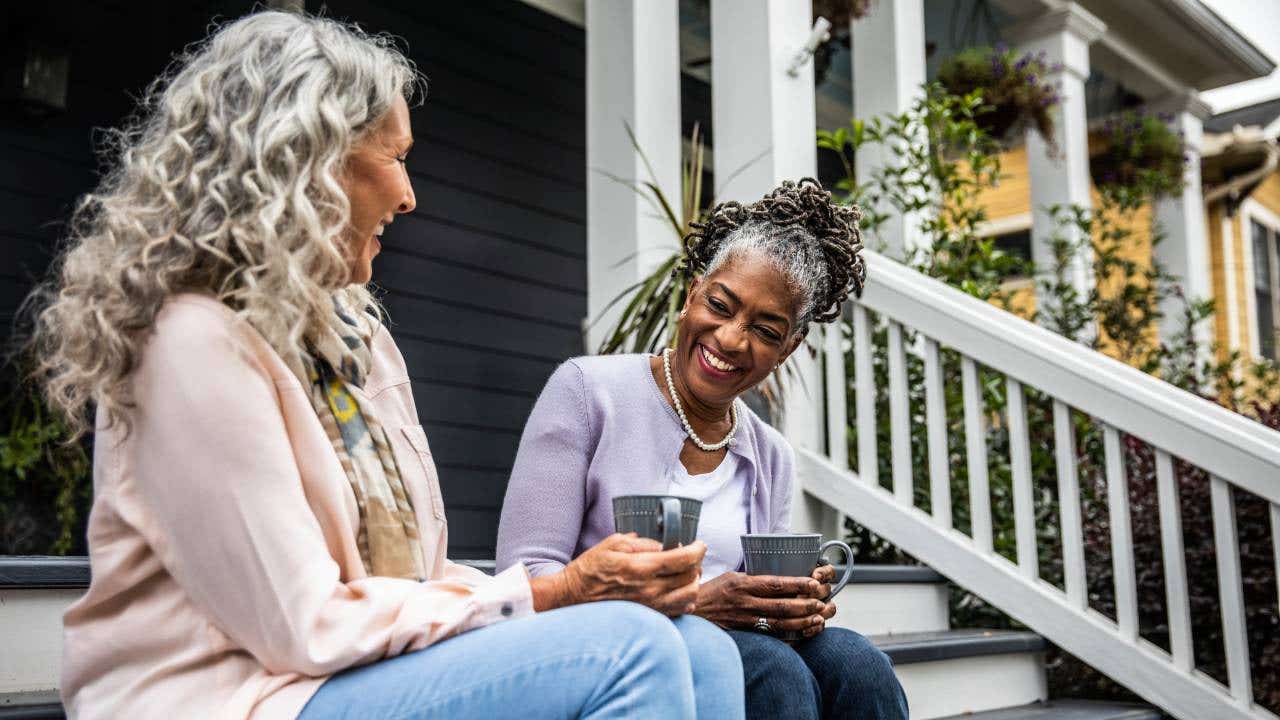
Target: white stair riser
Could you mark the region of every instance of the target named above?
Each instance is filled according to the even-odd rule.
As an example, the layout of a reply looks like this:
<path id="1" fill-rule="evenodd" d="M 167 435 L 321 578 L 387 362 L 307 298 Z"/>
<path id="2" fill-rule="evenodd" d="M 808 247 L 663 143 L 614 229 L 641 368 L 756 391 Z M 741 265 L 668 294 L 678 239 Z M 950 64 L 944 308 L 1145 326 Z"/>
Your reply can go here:
<path id="1" fill-rule="evenodd" d="M 828 624 L 832 626 L 852 629 L 864 635 L 878 635 L 949 630 L 948 585 L 939 583 L 849 584 L 836 598 L 837 614 Z"/>
<path id="2" fill-rule="evenodd" d="M 1024 652 L 899 665 L 896 670 L 907 696 L 912 720 L 921 720 L 1022 705 L 1046 699 L 1048 695 L 1043 653 Z"/>
<path id="3" fill-rule="evenodd" d="M 0 590 L 0 638 L 4 638 L 5 651 L 0 653 L 0 693 L 43 691 L 58 688 L 60 679 L 62 639 L 62 615 L 66 608 L 83 594 L 83 589 Z"/>

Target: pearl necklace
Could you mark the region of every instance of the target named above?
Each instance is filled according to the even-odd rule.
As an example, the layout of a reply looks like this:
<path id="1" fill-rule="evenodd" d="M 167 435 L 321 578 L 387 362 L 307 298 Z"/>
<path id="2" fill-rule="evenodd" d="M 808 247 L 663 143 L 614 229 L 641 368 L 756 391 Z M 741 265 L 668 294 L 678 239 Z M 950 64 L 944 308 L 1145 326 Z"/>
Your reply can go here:
<path id="1" fill-rule="evenodd" d="M 738 427 L 738 416 L 736 408 L 736 402 L 730 405 L 731 426 L 728 432 L 722 440 L 713 444 L 706 443 L 695 433 L 683 409 L 672 378 L 670 362 L 671 348 L 665 348 L 662 355 L 665 378 L 676 412 L 688 436 L 699 449 L 709 452 L 715 452 L 727 446 L 732 440 Z"/>

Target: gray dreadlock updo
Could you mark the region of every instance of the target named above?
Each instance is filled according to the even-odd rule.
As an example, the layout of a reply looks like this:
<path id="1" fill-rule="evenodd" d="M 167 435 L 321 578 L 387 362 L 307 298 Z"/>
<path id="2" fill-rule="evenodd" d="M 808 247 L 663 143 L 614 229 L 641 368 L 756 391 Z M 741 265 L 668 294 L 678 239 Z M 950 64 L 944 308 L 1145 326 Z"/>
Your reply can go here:
<path id="1" fill-rule="evenodd" d="M 830 194 L 815 179 L 805 178 L 797 182 L 785 181 L 759 201 L 746 205 L 736 202 L 721 203 L 712 209 L 706 223 L 692 223 L 693 230 L 685 239 L 686 256 L 690 271 L 704 276 L 713 273 L 729 258 L 741 253 L 757 253 L 768 259 L 786 278 L 800 300 L 797 316 L 798 328 L 805 329 L 811 321 L 830 322 L 840 317 L 841 306 L 851 291 L 860 296 L 865 282 L 866 268 L 860 253 L 863 246 L 858 224 L 863 214 L 857 207 L 833 205 Z"/>

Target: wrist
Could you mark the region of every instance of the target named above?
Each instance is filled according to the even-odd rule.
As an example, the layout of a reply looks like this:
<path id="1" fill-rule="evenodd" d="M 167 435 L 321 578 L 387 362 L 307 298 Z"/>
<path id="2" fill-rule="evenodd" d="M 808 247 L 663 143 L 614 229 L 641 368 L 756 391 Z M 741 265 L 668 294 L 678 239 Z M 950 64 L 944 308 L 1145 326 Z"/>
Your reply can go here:
<path id="1" fill-rule="evenodd" d="M 563 571 L 553 575 L 530 578 L 530 586 L 533 602 L 533 608 L 535 612 L 542 612 L 555 609 L 569 604 Z"/>

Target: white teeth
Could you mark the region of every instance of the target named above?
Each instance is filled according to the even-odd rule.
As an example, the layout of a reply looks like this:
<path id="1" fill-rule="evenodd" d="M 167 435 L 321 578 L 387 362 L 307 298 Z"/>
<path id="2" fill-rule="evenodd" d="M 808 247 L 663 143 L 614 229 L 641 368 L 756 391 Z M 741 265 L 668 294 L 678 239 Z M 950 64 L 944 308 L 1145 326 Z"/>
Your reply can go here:
<path id="1" fill-rule="evenodd" d="M 703 356 L 712 367 L 723 372 L 730 372 L 738 369 L 737 367 L 724 362 L 713 355 L 704 347 L 701 348 Z"/>
<path id="2" fill-rule="evenodd" d="M 385 229 L 385 225 L 379 225 L 375 231 L 375 236 L 382 236 Z"/>

